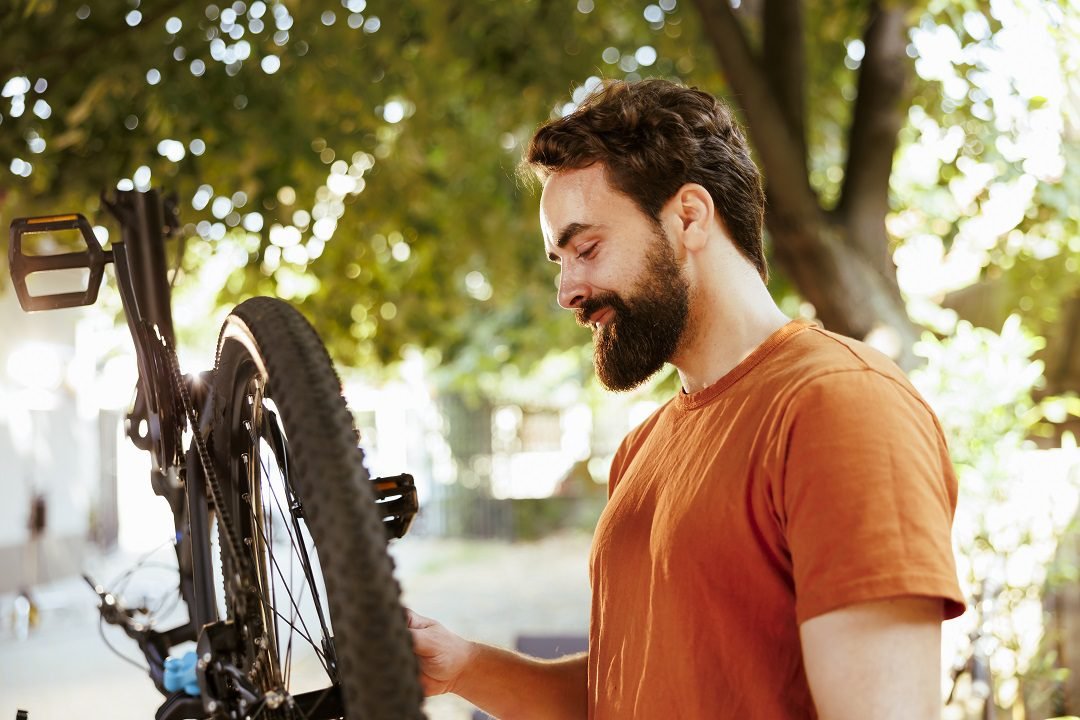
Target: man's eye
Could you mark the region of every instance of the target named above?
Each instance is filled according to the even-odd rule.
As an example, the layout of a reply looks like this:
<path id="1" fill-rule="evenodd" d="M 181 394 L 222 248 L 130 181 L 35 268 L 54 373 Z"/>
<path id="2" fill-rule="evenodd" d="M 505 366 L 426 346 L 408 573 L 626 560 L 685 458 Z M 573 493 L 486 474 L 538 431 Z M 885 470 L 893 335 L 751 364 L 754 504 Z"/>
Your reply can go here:
<path id="1" fill-rule="evenodd" d="M 594 255 L 596 250 L 596 245 L 591 245 L 580 252 L 577 257 L 580 259 L 587 259 Z"/>

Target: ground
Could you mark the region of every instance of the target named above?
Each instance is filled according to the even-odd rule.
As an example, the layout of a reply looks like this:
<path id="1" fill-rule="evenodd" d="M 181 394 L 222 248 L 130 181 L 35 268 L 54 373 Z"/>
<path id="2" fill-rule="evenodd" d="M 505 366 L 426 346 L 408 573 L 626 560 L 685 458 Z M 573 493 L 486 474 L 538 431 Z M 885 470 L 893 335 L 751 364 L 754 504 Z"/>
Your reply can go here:
<path id="1" fill-rule="evenodd" d="M 582 635 L 586 632 L 589 597 L 587 570 L 589 536 L 580 533 L 559 535 L 529 543 L 404 538 L 393 547 L 405 603 L 420 613 L 438 619 L 452 629 L 470 638 L 510 647 L 518 634 Z M 162 699 L 144 673 L 111 653 L 99 633 L 95 596 L 80 578 L 70 578 L 36 590 L 41 610 L 40 621 L 23 640 L 16 636 L 14 597 L 0 597 L 0 719 L 14 718 L 16 708 L 29 710 L 29 720 L 83 717 L 107 717 L 113 720 L 150 720 Z M 141 595 L 154 597 L 173 580 L 165 569 L 146 568 L 133 578 L 125 594 L 130 603 L 141 602 Z M 472 717 L 472 706 L 456 697 L 445 696 L 430 699 L 425 708 L 431 720 L 466 720 Z M 99 581 L 116 576 L 133 558 L 115 553 L 90 559 L 87 568 Z M 133 659 L 138 655 L 133 643 L 112 627 L 105 632 L 116 648 Z"/>

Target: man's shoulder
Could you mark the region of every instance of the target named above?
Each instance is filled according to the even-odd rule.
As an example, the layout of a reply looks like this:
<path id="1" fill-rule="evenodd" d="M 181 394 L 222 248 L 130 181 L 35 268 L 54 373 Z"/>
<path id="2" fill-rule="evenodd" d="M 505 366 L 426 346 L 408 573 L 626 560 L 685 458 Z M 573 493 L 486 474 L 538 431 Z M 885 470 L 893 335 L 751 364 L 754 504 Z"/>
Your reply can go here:
<path id="1" fill-rule="evenodd" d="M 805 408 L 829 408 L 836 422 L 846 418 L 854 422 L 864 422 L 867 417 L 882 417 L 886 414 L 924 422 L 931 419 L 936 424 L 936 414 L 902 369 L 889 357 L 866 343 L 814 326 L 809 326 L 788 344 L 772 371 L 773 396 L 780 400 L 781 414 L 789 419 L 800 415 Z"/>
<path id="2" fill-rule="evenodd" d="M 798 333 L 780 348 L 768 373 L 762 380 L 773 385 L 774 389 L 784 388 L 793 396 L 810 386 L 826 386 L 848 382 L 855 376 L 874 382 L 895 383 L 914 395 L 918 395 L 905 374 L 888 356 L 864 342 L 830 331 L 816 325 L 808 325 L 802 332 Z"/>

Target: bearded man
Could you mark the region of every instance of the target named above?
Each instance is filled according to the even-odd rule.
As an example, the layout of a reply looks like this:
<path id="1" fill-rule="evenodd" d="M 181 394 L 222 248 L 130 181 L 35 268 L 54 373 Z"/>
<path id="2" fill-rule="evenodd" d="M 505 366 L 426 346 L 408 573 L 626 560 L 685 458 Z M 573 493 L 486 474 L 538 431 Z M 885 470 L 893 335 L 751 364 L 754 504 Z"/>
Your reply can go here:
<path id="1" fill-rule="evenodd" d="M 940 717 L 940 623 L 964 610 L 949 539 L 957 489 L 943 434 L 931 409 L 890 359 L 859 342 L 784 316 L 769 295 L 762 239 L 763 189 L 743 135 L 726 106 L 704 92 L 660 80 L 607 83 L 572 113 L 538 129 L 524 159 L 543 182 L 540 222 L 548 258 L 561 266 L 558 302 L 594 333 L 596 374 L 604 385 L 617 392 L 638 386 L 669 362 L 677 369 L 683 390 L 627 436 L 612 461 L 607 506 L 596 528 L 590 560 L 592 599 L 588 653 L 547 662 L 467 641 L 427 618 L 409 613 L 426 693 L 455 692 L 500 718 L 680 719 L 931 718 Z"/>

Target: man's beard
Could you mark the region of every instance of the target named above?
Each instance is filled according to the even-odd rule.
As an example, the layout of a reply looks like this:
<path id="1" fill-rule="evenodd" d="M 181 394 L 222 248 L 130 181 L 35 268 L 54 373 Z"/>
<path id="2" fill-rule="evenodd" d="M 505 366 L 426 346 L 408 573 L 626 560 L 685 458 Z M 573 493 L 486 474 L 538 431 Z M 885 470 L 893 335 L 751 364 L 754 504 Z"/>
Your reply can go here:
<path id="1" fill-rule="evenodd" d="M 598 378 L 607 389 L 614 391 L 627 391 L 639 386 L 659 371 L 677 350 L 688 322 L 690 301 L 690 288 L 682 273 L 673 250 L 665 236 L 658 229 L 653 245 L 648 251 L 645 270 L 635 287 L 625 300 L 613 291 L 591 296 L 575 312 L 579 324 L 589 326 L 588 317 L 604 308 L 610 308 L 613 312 L 607 322 L 594 330 L 594 364 Z"/>

